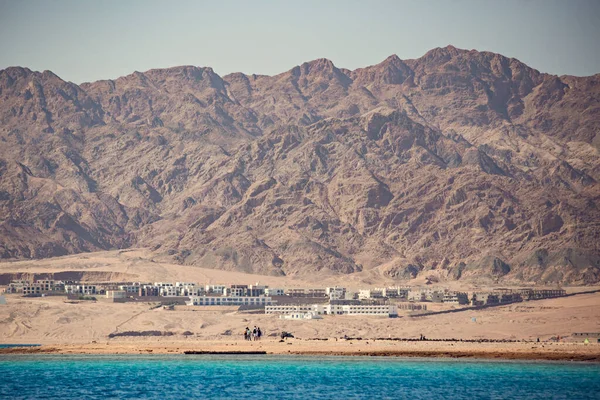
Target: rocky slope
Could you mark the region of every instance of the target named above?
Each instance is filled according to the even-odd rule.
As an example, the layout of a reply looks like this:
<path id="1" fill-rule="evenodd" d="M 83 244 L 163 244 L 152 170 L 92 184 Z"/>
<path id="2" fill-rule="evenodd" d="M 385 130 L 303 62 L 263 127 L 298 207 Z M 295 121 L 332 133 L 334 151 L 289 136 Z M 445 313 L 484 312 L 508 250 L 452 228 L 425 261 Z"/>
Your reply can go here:
<path id="1" fill-rule="evenodd" d="M 401 60 L 393 55 L 377 65 L 350 71 L 323 59 L 305 63 L 277 76 L 231 74 L 220 78 L 212 69 L 185 66 L 134 74 L 114 80 L 74 85 L 47 71 L 40 73 L 17 67 L 0 71 L 0 257 L 5 259 L 47 257 L 95 250 L 142 246 L 151 247 L 160 256 L 182 263 L 207 267 L 282 275 L 350 274 L 391 277 L 400 281 L 416 277 L 557 283 L 599 283 L 600 279 L 600 75 L 588 77 L 556 76 L 540 73 L 518 61 L 493 53 L 461 50 L 451 46 L 432 50 L 417 60 Z"/>

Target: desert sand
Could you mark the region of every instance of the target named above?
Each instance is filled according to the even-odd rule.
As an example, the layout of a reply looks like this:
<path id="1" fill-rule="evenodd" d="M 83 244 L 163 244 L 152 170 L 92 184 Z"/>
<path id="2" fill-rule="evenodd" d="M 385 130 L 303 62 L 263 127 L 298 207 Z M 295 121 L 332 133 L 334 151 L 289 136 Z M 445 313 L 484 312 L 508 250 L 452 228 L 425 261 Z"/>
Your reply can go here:
<path id="1" fill-rule="evenodd" d="M 564 359 L 600 360 L 600 344 L 569 343 L 569 336 L 574 332 L 600 332 L 600 293 L 553 299 L 527 302 L 486 309 L 419 317 L 406 313 L 397 318 L 387 318 L 371 316 L 325 316 L 320 320 L 294 321 L 281 319 L 277 316 L 238 311 L 235 307 L 194 307 L 178 306 L 172 311 L 152 307 L 154 303 L 111 303 L 104 299 L 94 302 L 66 303 L 63 297 L 25 298 L 14 295 L 6 296 L 8 305 L 0 306 L 0 342 L 5 343 L 35 343 L 44 346 L 24 351 L 71 353 L 135 353 L 182 353 L 187 350 L 204 351 L 262 351 L 275 354 L 345 354 L 438 356 Z M 130 331 L 151 331 L 171 332 L 173 336 L 108 338 L 109 334 Z M 261 326 L 265 336 L 261 342 L 245 342 L 242 337 L 242 329 L 255 326 Z M 422 333 L 429 339 L 458 339 L 451 342 L 426 341 L 422 342 L 396 341 L 389 338 L 417 339 Z M 465 340 L 506 340 L 523 341 L 516 343 L 473 343 L 459 342 Z M 278 334 L 282 331 L 292 332 L 296 337 L 280 344 Z M 557 336 L 564 338 L 560 344 L 548 340 Z M 362 340 L 343 340 L 344 335 Z M 3 350 L 9 352 L 22 350 Z"/>
<path id="2" fill-rule="evenodd" d="M 166 310 L 150 302 L 114 303 L 100 296 L 97 301 L 66 302 L 64 296 L 25 298 L 18 295 L 5 295 L 7 305 L 0 305 L 0 344 L 41 344 L 42 347 L 26 350 L 6 349 L 2 352 L 24 351 L 74 353 L 181 353 L 186 350 L 203 351 L 261 351 L 278 354 L 341 354 L 469 356 L 515 358 L 596 359 L 600 353 L 600 344 L 567 343 L 572 332 L 600 332 L 600 292 L 561 298 L 525 302 L 479 310 L 470 310 L 438 315 L 420 316 L 402 310 L 398 318 L 368 316 L 326 316 L 319 320 L 291 321 L 257 311 L 243 312 L 234 307 L 198 307 L 178 306 L 173 310 Z M 289 277 L 264 276 L 170 264 L 154 258 L 146 249 L 103 252 L 41 260 L 0 263 L 0 275 L 7 279 L 18 273 L 41 274 L 73 272 L 86 281 L 189 281 L 203 283 L 262 283 L 277 287 L 320 287 L 337 284 L 352 288 L 386 285 L 390 282 L 362 275 L 347 277 L 332 276 L 313 281 L 300 280 Z M 264 338 L 261 342 L 249 343 L 242 340 L 243 328 L 256 326 L 262 327 Z M 169 332 L 169 336 L 108 338 L 109 334 L 149 331 Z M 430 339 L 457 339 L 452 342 L 427 341 L 421 342 L 389 340 L 394 338 L 415 339 L 423 335 Z M 486 289 L 449 281 L 441 286 L 462 290 Z M 522 341 L 517 343 L 466 343 L 459 340 L 489 340 Z M 284 330 L 293 333 L 296 337 L 280 344 L 278 335 Z M 429 310 L 450 309 L 447 305 L 428 303 Z M 568 288 L 571 293 L 594 289 L 590 287 Z M 564 338 L 560 344 L 550 340 L 558 336 Z M 341 340 L 345 336 L 363 340 Z"/>

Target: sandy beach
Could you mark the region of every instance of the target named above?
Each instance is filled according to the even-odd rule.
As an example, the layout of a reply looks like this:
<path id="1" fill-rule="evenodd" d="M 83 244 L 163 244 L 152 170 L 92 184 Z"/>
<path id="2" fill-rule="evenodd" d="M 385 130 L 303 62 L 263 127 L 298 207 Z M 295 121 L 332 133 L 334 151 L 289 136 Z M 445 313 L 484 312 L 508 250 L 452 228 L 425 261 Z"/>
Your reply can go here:
<path id="1" fill-rule="evenodd" d="M 433 342 L 429 341 L 407 342 L 399 342 L 391 340 L 376 340 L 363 338 L 362 340 L 331 340 L 289 339 L 283 341 L 268 339 L 261 342 L 192 340 L 164 341 L 160 340 L 154 341 L 137 340 L 133 341 L 116 341 L 103 343 L 44 345 L 40 347 L 24 348 L 0 349 L 0 354 L 37 354 L 41 353 L 58 354 L 184 354 L 186 352 L 202 352 L 208 354 L 234 354 L 255 353 L 296 355 L 383 356 L 421 357 L 472 358 L 526 360 L 587 361 L 600 362 L 600 345 L 594 344 L 533 342 L 495 343 Z"/>
<path id="2" fill-rule="evenodd" d="M 365 355 L 464 357 L 522 359 L 577 360 L 600 361 L 600 344 L 573 343 L 572 332 L 600 332 L 600 293 L 518 303 L 499 307 L 428 316 L 417 316 L 406 313 L 394 319 L 371 316 L 326 316 L 320 320 L 294 321 L 281 319 L 275 315 L 239 311 L 234 307 L 196 307 L 178 306 L 172 311 L 154 307 L 152 303 L 112 303 L 103 299 L 96 302 L 65 303 L 64 297 L 25 298 L 14 295 L 7 296 L 7 304 L 0 307 L 0 342 L 7 344 L 42 344 L 36 348 L 2 349 L 1 353 L 22 353 L 37 352 L 67 354 L 181 354 L 185 351 L 230 352 L 261 351 L 272 354 Z M 259 342 L 245 342 L 241 331 L 246 327 L 260 326 L 266 336 Z M 109 334 L 135 332 L 139 334 L 146 331 L 157 331 L 166 336 L 117 337 L 109 339 Z M 280 331 L 292 332 L 296 338 L 279 342 Z M 431 340 L 416 341 L 422 335 Z M 561 342 L 554 341 L 555 337 L 561 337 Z M 345 335 L 354 339 L 344 340 Z M 490 340 L 499 342 L 485 343 Z"/>

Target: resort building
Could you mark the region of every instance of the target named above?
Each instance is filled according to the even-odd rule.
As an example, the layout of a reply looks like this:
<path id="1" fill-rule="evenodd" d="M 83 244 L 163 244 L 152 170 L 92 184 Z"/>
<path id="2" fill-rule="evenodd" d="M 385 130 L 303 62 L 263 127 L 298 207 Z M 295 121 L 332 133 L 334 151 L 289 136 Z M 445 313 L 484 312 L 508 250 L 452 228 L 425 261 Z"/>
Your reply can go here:
<path id="1" fill-rule="evenodd" d="M 261 296 L 257 296 L 253 297 L 249 296 L 189 296 L 190 300 L 186 304 L 190 306 L 263 306 L 267 306 L 274 303 L 271 297 Z"/>
<path id="2" fill-rule="evenodd" d="M 268 296 L 284 296 L 285 294 L 285 289 L 281 288 L 267 288 L 269 287 L 265 288 L 265 295 Z"/>
<path id="3" fill-rule="evenodd" d="M 524 300 L 533 300 L 549 298 L 565 296 L 567 292 L 563 289 L 538 289 L 526 288 L 524 289 L 519 289 L 518 291 L 521 295 Z"/>
<path id="4" fill-rule="evenodd" d="M 226 287 L 225 285 L 206 285 L 205 288 L 205 292 L 208 294 L 215 294 L 222 295 Z"/>
<path id="5" fill-rule="evenodd" d="M 404 287 L 388 287 L 386 288 L 378 288 L 374 289 L 377 291 L 381 291 L 382 295 L 382 297 L 387 298 L 394 298 L 407 299 L 408 297 L 408 293 L 410 290 L 410 288 Z"/>
<path id="6" fill-rule="evenodd" d="M 471 304 L 474 306 L 495 305 L 500 303 L 499 297 L 496 293 L 482 292 L 476 292 L 472 294 Z"/>
<path id="7" fill-rule="evenodd" d="M 383 298 L 383 290 L 379 289 L 361 289 L 358 294 L 358 298 L 362 300 L 363 299 L 368 299 Z"/>
<path id="8" fill-rule="evenodd" d="M 415 302 L 424 302 L 425 300 L 425 294 L 420 291 L 411 291 L 413 290 L 409 291 L 407 298 L 408 301 Z"/>
<path id="9" fill-rule="evenodd" d="M 17 281 L 12 281 L 6 289 L 5 292 L 8 293 L 21 293 L 24 295 L 38 295 L 52 293 L 60 293 L 64 292 L 64 284 L 62 281 L 46 280 L 42 280 L 36 281 L 32 283 L 24 280 Z"/>
<path id="10" fill-rule="evenodd" d="M 97 294 L 99 293 L 98 289 L 96 285 L 80 284 L 70 284 L 64 286 L 65 293 L 70 294 L 93 295 Z"/>
<path id="11" fill-rule="evenodd" d="M 427 309 L 427 305 L 425 304 L 417 304 L 409 302 L 407 303 L 397 303 L 396 306 L 398 310 L 417 311 L 426 311 Z"/>
<path id="12" fill-rule="evenodd" d="M 462 305 L 466 305 L 470 303 L 469 302 L 468 294 L 463 292 L 445 292 L 443 298 L 443 303 L 448 304 Z"/>
<path id="13" fill-rule="evenodd" d="M 200 296 L 205 294 L 204 288 L 200 286 L 197 286 L 193 284 L 186 284 L 177 287 L 178 289 L 179 296 Z"/>
<path id="14" fill-rule="evenodd" d="M 5 293 L 9 294 L 14 293 L 23 293 L 23 289 L 24 287 L 29 285 L 30 283 L 29 281 L 23 280 L 14 280 L 9 284 L 5 290 Z"/>
<path id="15" fill-rule="evenodd" d="M 346 294 L 346 289 L 341 287 L 327 287 L 325 290 L 330 300 L 337 300 L 344 299 Z"/>
<path id="16" fill-rule="evenodd" d="M 133 284 L 135 285 L 119 285 L 118 288 L 119 290 L 124 291 L 127 293 L 134 294 L 138 294 L 140 289 L 139 283 L 138 285 Z"/>
<path id="17" fill-rule="evenodd" d="M 111 299 L 122 299 L 127 298 L 128 292 L 121 290 L 107 290 L 106 293 L 106 298 Z"/>
<path id="18" fill-rule="evenodd" d="M 306 320 L 317 319 L 321 319 L 323 318 L 319 315 L 313 312 L 308 312 L 304 313 L 298 313 L 284 314 L 280 315 L 280 319 L 295 320 Z"/>
<path id="19" fill-rule="evenodd" d="M 285 291 L 285 295 L 292 297 L 328 297 L 328 295 L 325 288 L 290 288 Z"/>
<path id="20" fill-rule="evenodd" d="M 183 287 L 196 286 L 196 284 L 192 282 L 176 282 L 175 285 L 177 287 Z"/>
<path id="21" fill-rule="evenodd" d="M 145 286 L 140 286 L 138 293 L 139 296 L 145 297 L 158 296 L 159 294 L 159 288 L 151 285 L 143 285 Z"/>
<path id="22" fill-rule="evenodd" d="M 265 314 L 283 314 L 306 313 L 312 312 L 318 315 L 373 315 L 393 317 L 397 316 L 397 307 L 394 305 L 364 305 L 360 304 L 356 305 L 334 304 L 314 304 L 310 305 L 274 305 L 265 307 Z"/>
<path id="23" fill-rule="evenodd" d="M 179 295 L 179 288 L 174 286 L 161 286 L 163 287 L 159 287 L 159 295 L 165 297 L 175 297 Z"/>
<path id="24" fill-rule="evenodd" d="M 429 297 L 426 296 L 427 301 L 430 301 L 436 303 L 440 303 L 444 302 L 444 299 L 446 295 L 447 294 L 441 291 L 432 291 L 431 293 L 430 291 Z"/>

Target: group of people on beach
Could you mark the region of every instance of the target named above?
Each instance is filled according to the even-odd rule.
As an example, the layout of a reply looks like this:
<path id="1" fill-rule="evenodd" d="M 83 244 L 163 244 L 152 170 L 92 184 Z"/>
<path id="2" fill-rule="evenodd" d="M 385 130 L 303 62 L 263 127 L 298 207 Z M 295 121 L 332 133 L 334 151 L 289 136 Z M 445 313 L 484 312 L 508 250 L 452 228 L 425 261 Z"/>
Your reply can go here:
<path id="1" fill-rule="evenodd" d="M 252 330 L 248 327 L 247 326 L 244 332 L 244 339 L 250 341 L 256 341 L 261 339 L 262 333 L 260 327 L 254 326 L 253 330 Z"/>

